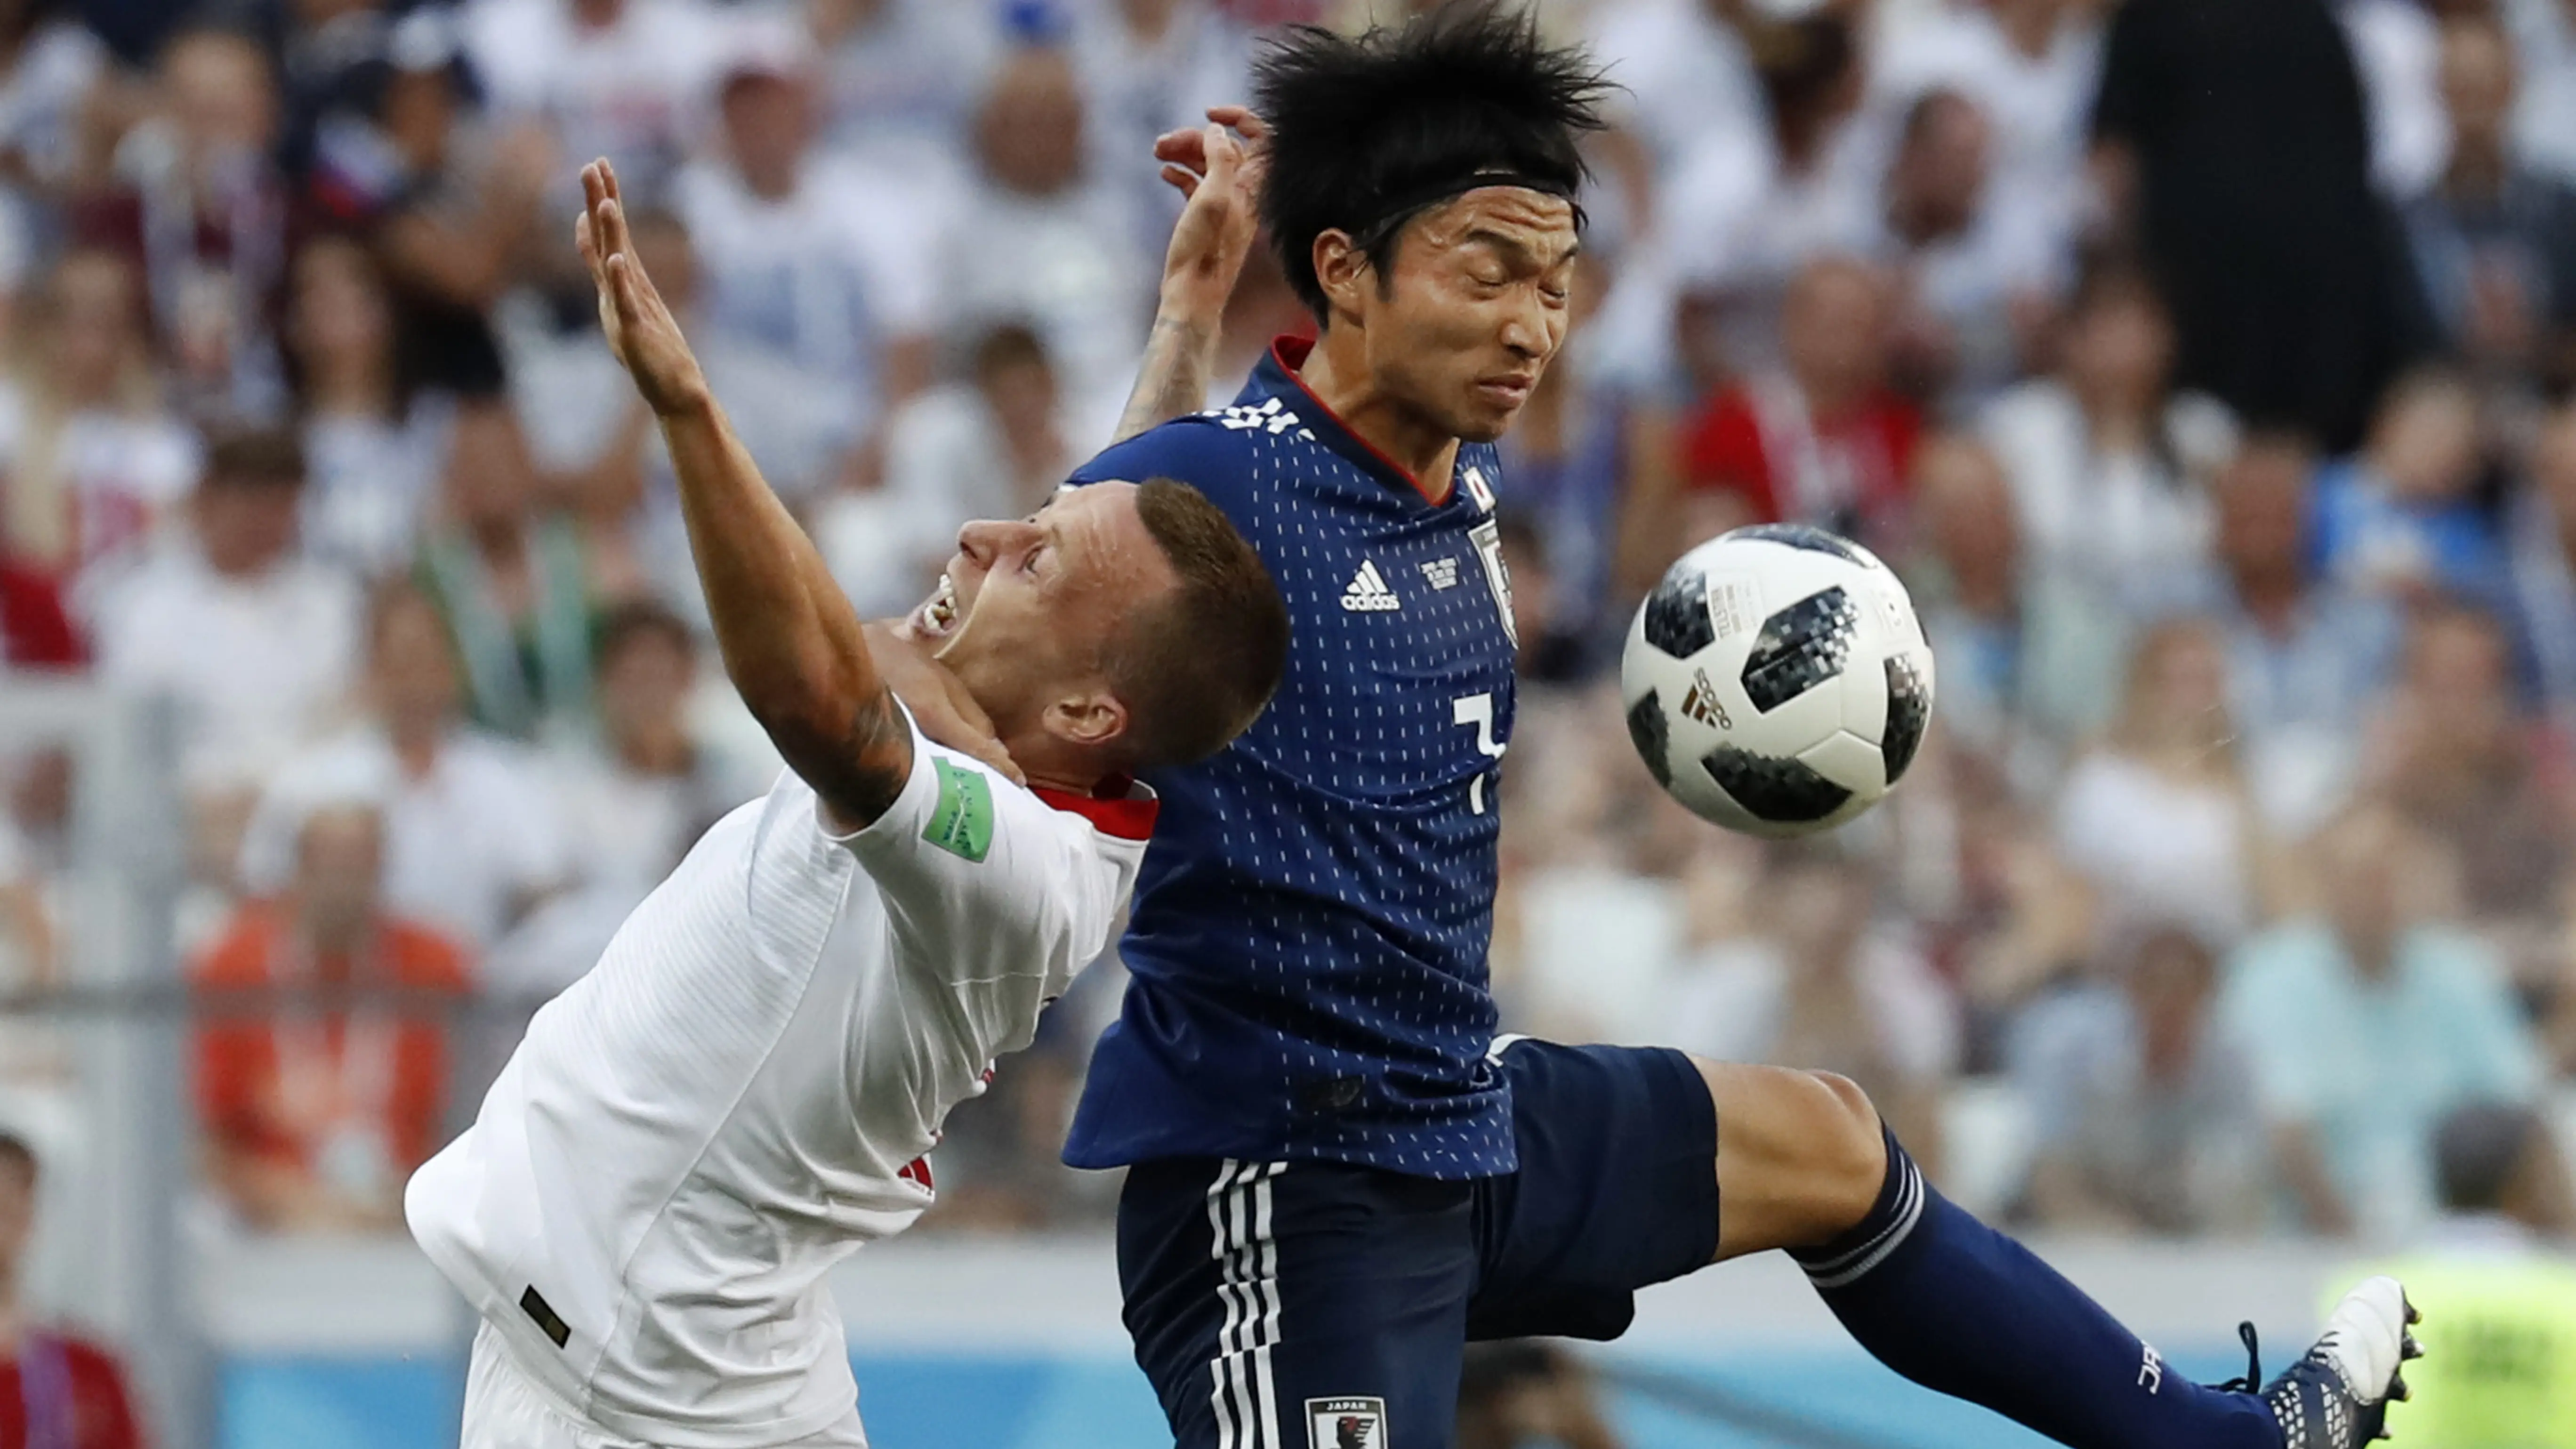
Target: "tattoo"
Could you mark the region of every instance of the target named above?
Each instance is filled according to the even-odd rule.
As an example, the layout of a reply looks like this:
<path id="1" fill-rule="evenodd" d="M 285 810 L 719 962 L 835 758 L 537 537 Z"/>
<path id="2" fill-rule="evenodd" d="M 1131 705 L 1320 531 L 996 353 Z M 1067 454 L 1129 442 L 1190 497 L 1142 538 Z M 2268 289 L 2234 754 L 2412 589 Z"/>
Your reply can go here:
<path id="1" fill-rule="evenodd" d="M 830 805 L 835 816 L 847 826 L 863 829 L 890 810 L 908 783 L 914 763 L 911 731 L 893 693 L 881 687 L 861 703 L 837 732 L 813 731 L 810 738 L 796 739 L 774 728 L 770 731 L 790 766 Z"/>
<path id="2" fill-rule="evenodd" d="M 1157 315 L 1146 344 L 1135 385 L 1112 442 L 1123 442 L 1172 419 L 1203 409 L 1217 341 L 1216 329 L 1206 323 Z"/>

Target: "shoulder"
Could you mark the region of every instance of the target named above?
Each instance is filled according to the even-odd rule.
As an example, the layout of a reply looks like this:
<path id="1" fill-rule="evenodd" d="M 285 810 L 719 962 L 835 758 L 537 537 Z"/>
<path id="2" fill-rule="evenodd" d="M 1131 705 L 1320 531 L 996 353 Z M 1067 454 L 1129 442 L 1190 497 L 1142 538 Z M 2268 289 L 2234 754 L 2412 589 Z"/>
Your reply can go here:
<path id="1" fill-rule="evenodd" d="M 1231 511 L 1247 496 L 1253 460 L 1253 437 L 1260 424 L 1246 424 L 1245 416 L 1260 417 L 1259 408 L 1240 404 L 1176 419 L 1106 449 L 1073 471 L 1071 481 L 1077 484 L 1111 481 L 1141 482 L 1164 477 L 1190 485 Z"/>

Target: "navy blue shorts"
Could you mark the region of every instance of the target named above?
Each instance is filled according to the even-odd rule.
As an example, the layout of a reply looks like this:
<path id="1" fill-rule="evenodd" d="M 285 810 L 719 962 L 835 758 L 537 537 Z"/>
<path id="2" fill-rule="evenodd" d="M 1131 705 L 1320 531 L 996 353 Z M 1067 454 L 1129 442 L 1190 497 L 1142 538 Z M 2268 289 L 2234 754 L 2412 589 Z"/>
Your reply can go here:
<path id="1" fill-rule="evenodd" d="M 1181 1449 L 1446 1449 L 1452 1439 L 1463 1347 L 1469 1340 L 1547 1335 L 1609 1340 L 1627 1329 L 1637 1288 L 1690 1273 L 1712 1261 L 1718 1236 L 1715 1111 L 1703 1078 L 1685 1054 L 1661 1048 L 1569 1047 L 1520 1039 L 1500 1056 L 1510 1081 L 1520 1170 L 1506 1177 L 1444 1182 L 1336 1163 L 1177 1159 L 1133 1167 L 1119 1204 L 1118 1235 L 1125 1322 Z"/>

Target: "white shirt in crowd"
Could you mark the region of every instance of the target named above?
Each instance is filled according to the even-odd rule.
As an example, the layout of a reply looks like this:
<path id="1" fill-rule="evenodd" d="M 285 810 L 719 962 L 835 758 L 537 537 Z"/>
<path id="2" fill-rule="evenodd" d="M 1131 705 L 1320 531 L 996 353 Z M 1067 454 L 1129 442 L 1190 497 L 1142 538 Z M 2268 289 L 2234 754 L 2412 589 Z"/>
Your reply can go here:
<path id="1" fill-rule="evenodd" d="M 218 786 L 254 783 L 329 725 L 355 677 L 362 606 L 357 584 L 337 568 L 290 556 L 252 577 L 227 577 L 216 572 L 192 541 L 173 541 L 117 580 L 100 602 L 95 633 L 99 676 L 122 690 L 166 696 L 176 702 L 182 772 L 193 785 Z"/>
<path id="2" fill-rule="evenodd" d="M 2104 749 L 2088 755 L 2068 773 L 2057 803 L 2053 834 L 2062 858 L 2092 884 L 2118 923 L 2171 922 L 2189 928 L 2203 940 L 2223 948 L 2240 938 L 2253 922 L 2255 907 L 2248 850 L 2252 807 L 2243 797 L 2212 785 L 2177 784 L 2127 756 Z"/>
<path id="3" fill-rule="evenodd" d="M 313 413 L 301 428 L 309 478 L 303 510 L 302 539 L 312 553 L 373 579 L 402 571 L 415 557 L 421 525 L 446 457 L 450 409 L 436 399 L 422 398 L 401 422 L 364 415 Z"/>
<path id="4" fill-rule="evenodd" d="M 965 144 L 972 113 L 1003 47 L 998 7 L 960 4 L 952 0 L 878 0 L 872 14 L 820 56 L 825 139 L 834 151 L 884 167 L 961 182 L 971 168 Z M 801 20 L 805 6 L 786 0 L 774 10 Z"/>
<path id="5" fill-rule="evenodd" d="M 2006 390 L 1983 412 L 1978 429 L 2009 476 L 2027 557 L 2034 569 L 2057 578 L 2081 580 L 2112 603 L 2134 612 L 2168 606 L 2200 583 L 2215 528 L 2214 511 L 2201 477 L 2234 450 L 2237 425 L 2222 404 L 2198 394 L 2179 394 L 2163 410 L 2163 447 L 2139 454 L 2113 455 L 2096 451 L 2081 405 L 2064 383 L 2041 377 Z"/>
<path id="6" fill-rule="evenodd" d="M 489 95 L 492 111 L 504 118 L 549 122 L 565 158 L 608 157 L 616 164 L 626 193 L 639 200 L 656 197 L 705 125 L 720 67 L 728 60 L 729 19 L 702 0 L 625 0 L 612 24 L 595 30 L 580 23 L 569 0 L 470 0 L 463 13 L 464 46 Z"/>
<path id="7" fill-rule="evenodd" d="M 814 159 L 803 168 L 794 194 L 774 201 L 755 195 L 730 166 L 701 161 L 682 171 L 673 198 L 698 261 L 704 292 L 703 312 L 711 326 L 763 349 L 811 375 L 835 380 L 847 442 L 863 436 L 873 419 L 881 385 L 881 351 L 892 339 L 927 333 L 935 323 L 936 227 L 930 220 L 944 203 L 914 194 L 920 188 L 857 165 Z"/>
<path id="8" fill-rule="evenodd" d="M 901 1232 L 934 1200 L 928 1154 L 950 1107 L 982 1091 L 996 1057 L 1029 1044 L 1041 1009 L 1109 944 L 1144 852 L 1152 802 L 1044 799 L 915 734 L 913 773 L 896 803 L 867 829 L 836 836 L 812 790 L 791 774 L 719 823 L 622 927 L 597 966 L 539 1013 L 469 1130 L 418 1172 L 406 1193 L 407 1219 L 424 1250 L 485 1317 L 477 1378 L 503 1371 L 578 1423 L 677 1449 L 725 1449 L 792 1442 L 863 1445 L 845 1340 L 824 1274 L 863 1242 Z"/>
<path id="9" fill-rule="evenodd" d="M 1715 139 L 1769 144 L 1769 128 L 1753 63 L 1737 30 L 1716 16 L 1705 0 L 1628 0 L 1596 9 L 1590 39 L 1592 54 L 1622 90 L 1612 93 L 1615 118 L 1646 142 L 1659 173 L 1669 177 L 1688 146 Z"/>
<path id="10" fill-rule="evenodd" d="M 82 410 L 48 422 L 37 415 L 37 405 L 14 383 L 0 382 L 0 470 L 24 487 L 35 455 L 47 456 L 58 497 L 42 503 L 64 509 L 82 569 L 76 583 L 75 606 L 92 604 L 115 566 L 133 562 L 156 528 L 193 488 L 199 474 L 201 443 L 195 432 L 169 413 Z"/>
<path id="11" fill-rule="evenodd" d="M 1990 124 L 1991 162 L 1987 209 L 2069 246 L 2086 184 L 2086 131 L 2099 81 L 2099 28 L 2072 15 L 2062 22 L 2047 52 L 2035 59 L 2018 50 L 1982 4 L 1946 5 L 1901 30 L 1891 24 L 1876 49 L 1865 122 L 1881 170 L 1912 103 L 1935 90 L 1951 90 L 1976 103 Z"/>
<path id="12" fill-rule="evenodd" d="M 1003 323 L 1026 323 L 1038 333 L 1064 390 L 1067 414 L 1077 420 L 1077 436 L 1108 436 L 1124 400 L 1151 316 L 1152 266 L 1138 267 L 1139 248 L 1113 192 L 1086 183 L 1043 198 L 988 184 L 976 187 L 950 225 L 940 247 L 944 334 L 965 337 Z"/>
<path id="13" fill-rule="evenodd" d="M 389 910 L 445 933 L 472 952 L 492 945 L 522 906 L 567 881 L 569 864 L 555 796 L 534 755 L 523 747 L 466 728 L 451 730 L 426 775 L 408 776 L 383 730 L 370 725 L 345 732 L 285 766 L 270 782 L 244 834 L 241 859 L 242 882 L 252 894 L 273 894 L 291 881 L 302 823 L 323 807 L 348 802 L 372 803 L 384 811 L 384 895 Z"/>

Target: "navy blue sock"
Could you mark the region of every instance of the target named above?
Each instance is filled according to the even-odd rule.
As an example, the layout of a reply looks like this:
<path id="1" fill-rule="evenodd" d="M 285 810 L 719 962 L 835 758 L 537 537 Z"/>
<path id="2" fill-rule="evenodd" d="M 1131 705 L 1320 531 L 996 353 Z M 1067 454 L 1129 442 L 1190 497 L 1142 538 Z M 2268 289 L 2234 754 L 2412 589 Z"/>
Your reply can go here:
<path id="1" fill-rule="evenodd" d="M 1939 1196 L 1890 1133 L 1888 1181 L 1868 1218 L 1836 1242 L 1793 1254 L 1851 1335 L 1879 1360 L 1920 1385 L 1979 1404 L 2075 1449 L 2281 1449 L 2284 1436 L 2257 1397 L 2194 1384 L 2034 1254 Z"/>

